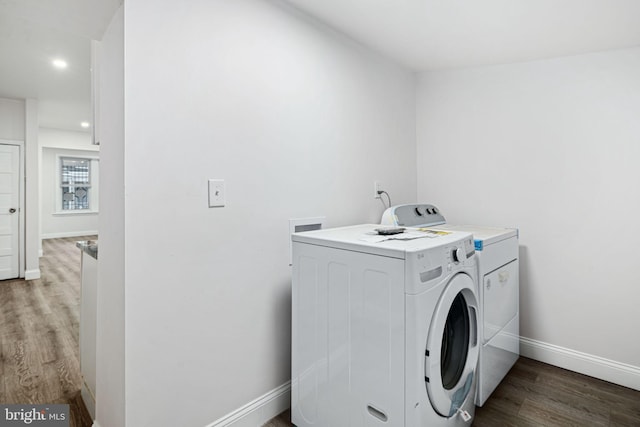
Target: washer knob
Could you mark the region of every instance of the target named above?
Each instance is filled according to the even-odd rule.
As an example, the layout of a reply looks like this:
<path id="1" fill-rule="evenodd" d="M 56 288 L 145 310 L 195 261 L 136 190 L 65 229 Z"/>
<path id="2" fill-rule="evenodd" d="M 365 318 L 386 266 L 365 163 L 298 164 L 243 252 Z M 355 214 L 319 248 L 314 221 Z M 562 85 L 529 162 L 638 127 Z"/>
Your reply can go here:
<path id="1" fill-rule="evenodd" d="M 419 207 L 416 207 L 415 209 L 415 213 L 419 216 L 422 216 L 423 215 L 420 211 Z"/>
<path id="2" fill-rule="evenodd" d="M 462 249 L 463 248 L 457 247 L 459 248 L 454 248 L 451 253 L 453 261 L 456 263 L 458 263 L 464 260 L 464 253 Z"/>

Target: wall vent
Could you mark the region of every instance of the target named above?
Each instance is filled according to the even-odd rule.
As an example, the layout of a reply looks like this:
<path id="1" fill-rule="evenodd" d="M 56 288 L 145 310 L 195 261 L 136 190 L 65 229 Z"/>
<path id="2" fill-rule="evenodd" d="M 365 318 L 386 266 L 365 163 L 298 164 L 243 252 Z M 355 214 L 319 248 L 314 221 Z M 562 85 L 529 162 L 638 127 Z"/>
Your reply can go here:
<path id="1" fill-rule="evenodd" d="M 305 218 L 289 219 L 289 265 L 291 266 L 293 261 L 292 248 L 291 234 L 296 232 L 300 232 L 318 230 L 323 228 L 326 219 L 323 215 L 322 217 Z"/>

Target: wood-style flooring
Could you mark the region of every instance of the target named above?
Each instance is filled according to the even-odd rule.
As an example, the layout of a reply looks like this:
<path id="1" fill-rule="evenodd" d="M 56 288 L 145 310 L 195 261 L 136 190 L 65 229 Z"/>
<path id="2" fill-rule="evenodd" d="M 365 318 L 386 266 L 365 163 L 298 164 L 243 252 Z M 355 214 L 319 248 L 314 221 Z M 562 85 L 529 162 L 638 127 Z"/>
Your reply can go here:
<path id="1" fill-rule="evenodd" d="M 589 427 L 593 426 L 628 427 L 640 427 L 640 392 L 533 360 L 521 357 L 482 408 L 477 408 L 473 426 L 478 427 L 540 427 Z M 286 411 L 268 422 L 264 427 L 288 427 L 293 425 L 290 421 L 290 412 Z"/>
<path id="2" fill-rule="evenodd" d="M 79 363 L 79 341 L 80 250 L 74 246 L 77 240 L 96 239 L 96 236 L 80 237 L 44 240 L 43 245 L 44 256 L 40 258 L 41 279 L 31 281 L 19 280 L 0 281 L 0 404 L 41 404 L 66 403 L 70 405 L 70 427 L 89 427 L 92 423 L 79 395 L 82 382 Z"/>

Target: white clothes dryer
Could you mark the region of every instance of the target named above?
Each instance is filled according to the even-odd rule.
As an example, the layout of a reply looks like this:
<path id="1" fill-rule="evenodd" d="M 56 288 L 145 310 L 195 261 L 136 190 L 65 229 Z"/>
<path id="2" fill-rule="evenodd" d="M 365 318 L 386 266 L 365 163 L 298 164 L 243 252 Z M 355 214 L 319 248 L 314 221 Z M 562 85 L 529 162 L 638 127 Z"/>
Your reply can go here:
<path id="1" fill-rule="evenodd" d="M 424 426 L 459 427 L 471 425 L 474 413 L 475 386 L 479 347 L 478 323 L 477 268 L 471 233 L 448 231 L 415 232 L 385 237 L 375 232 L 381 225 L 359 225 L 350 227 L 293 233 L 292 318 L 292 423 L 299 427 L 352 427 L 384 425 L 398 427 L 420 427 Z"/>
<path id="2" fill-rule="evenodd" d="M 479 314 L 481 343 L 479 357 L 476 405 L 481 407 L 516 362 L 519 356 L 519 278 L 518 229 L 447 224 L 444 217 L 436 206 L 428 204 L 408 204 L 391 207 L 384 212 L 381 223 L 387 225 L 413 227 L 428 227 L 440 230 L 452 230 L 472 233 L 477 256 L 480 310 Z"/>

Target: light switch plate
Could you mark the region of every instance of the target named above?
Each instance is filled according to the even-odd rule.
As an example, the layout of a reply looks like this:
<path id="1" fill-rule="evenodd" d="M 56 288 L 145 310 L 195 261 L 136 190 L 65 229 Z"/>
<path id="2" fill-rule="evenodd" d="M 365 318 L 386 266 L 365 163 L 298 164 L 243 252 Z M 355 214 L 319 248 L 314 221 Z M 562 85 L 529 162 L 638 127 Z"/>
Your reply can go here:
<path id="1" fill-rule="evenodd" d="M 208 179 L 208 193 L 209 207 L 225 207 L 225 181 L 222 179 Z"/>

